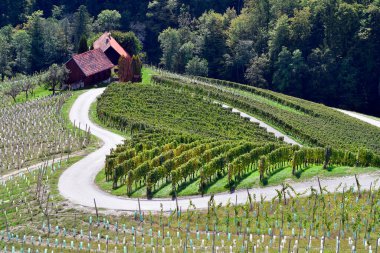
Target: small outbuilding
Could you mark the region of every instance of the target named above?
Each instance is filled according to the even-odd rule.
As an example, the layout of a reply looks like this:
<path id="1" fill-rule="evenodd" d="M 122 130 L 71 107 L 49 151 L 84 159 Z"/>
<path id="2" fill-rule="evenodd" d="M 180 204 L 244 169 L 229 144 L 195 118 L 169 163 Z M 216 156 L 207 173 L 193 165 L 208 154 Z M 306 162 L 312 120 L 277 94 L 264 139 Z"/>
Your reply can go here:
<path id="1" fill-rule="evenodd" d="M 101 49 L 107 56 L 114 65 L 118 65 L 118 62 L 121 56 L 123 56 L 127 58 L 131 58 L 131 57 L 124 49 L 111 35 L 111 33 L 107 32 L 106 32 L 97 40 L 93 43 L 93 48 L 96 49 Z"/>
<path id="2" fill-rule="evenodd" d="M 67 82 L 70 85 L 82 83 L 87 86 L 99 83 L 108 79 L 111 77 L 111 71 L 114 65 L 102 50 L 98 48 L 84 53 L 75 55 L 66 63 L 66 67 L 70 72 Z"/>

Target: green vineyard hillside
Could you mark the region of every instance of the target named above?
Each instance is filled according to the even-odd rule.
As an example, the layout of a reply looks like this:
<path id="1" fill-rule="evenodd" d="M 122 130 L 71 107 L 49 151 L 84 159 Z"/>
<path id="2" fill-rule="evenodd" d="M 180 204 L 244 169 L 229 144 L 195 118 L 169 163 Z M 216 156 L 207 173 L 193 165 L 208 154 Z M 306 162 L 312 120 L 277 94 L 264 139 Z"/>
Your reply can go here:
<path id="1" fill-rule="evenodd" d="M 236 84 L 200 78 L 192 79 L 167 73 L 159 76 L 153 76 L 151 84 L 112 84 L 99 99 L 97 105 L 97 115 L 101 122 L 109 127 L 123 131 L 130 136 L 131 140 L 113 150 L 107 158 L 105 170 L 98 175 L 97 180 L 101 187 L 118 195 L 141 196 L 152 197 L 200 194 L 231 190 L 244 186 L 252 186 L 253 182 L 246 184 L 246 178 L 265 185 L 275 176 L 287 173 L 286 177 L 296 179 L 309 168 L 330 171 L 332 167 L 345 166 L 347 174 L 353 173 L 351 167 L 369 168 L 360 171 L 365 172 L 380 166 L 380 157 L 378 153 L 378 145 L 371 136 L 377 137 L 380 133 L 379 129 L 358 121 L 326 107 L 275 93 Z M 291 115 L 288 125 L 299 115 L 295 128 L 288 127 L 287 130 L 307 145 L 303 147 L 290 145 L 268 133 L 262 128 L 228 109 L 224 109 L 217 102 L 227 103 L 262 119 L 267 115 L 266 120 L 272 123 L 287 114 Z M 307 129 L 308 124 L 329 119 L 334 123 L 325 129 L 325 133 L 313 135 L 313 141 L 307 136 L 313 128 Z M 359 127 L 371 131 L 358 133 L 359 138 L 349 135 Z M 343 134 L 348 145 L 339 140 Z M 340 138 L 329 138 L 327 133 Z M 262 113 L 258 108 L 266 109 Z M 336 127 L 342 123 L 341 129 Z M 304 126 L 300 129 L 301 122 Z"/>

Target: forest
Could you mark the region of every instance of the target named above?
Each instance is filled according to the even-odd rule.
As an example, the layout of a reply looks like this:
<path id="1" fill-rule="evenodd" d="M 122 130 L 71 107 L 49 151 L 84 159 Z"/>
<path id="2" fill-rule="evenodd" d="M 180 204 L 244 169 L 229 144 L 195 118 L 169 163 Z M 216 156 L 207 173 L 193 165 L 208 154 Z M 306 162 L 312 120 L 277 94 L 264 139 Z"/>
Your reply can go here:
<path id="1" fill-rule="evenodd" d="M 6 0 L 0 2 L 0 72 L 2 78 L 14 76 L 18 73 L 30 74 L 47 68 L 54 63 L 64 63 L 72 54 L 77 52 L 82 37 L 88 38 L 88 43 L 97 34 L 106 30 L 132 31 L 143 44 L 144 63 L 162 66 L 170 71 L 246 83 L 333 106 L 380 116 L 380 18 L 380 1 L 376 0 L 244 0 L 203 1 L 177 0 L 145 0 L 139 1 L 119 0 L 115 1 L 19 0 Z M 132 53 L 140 53 L 139 49 Z"/>

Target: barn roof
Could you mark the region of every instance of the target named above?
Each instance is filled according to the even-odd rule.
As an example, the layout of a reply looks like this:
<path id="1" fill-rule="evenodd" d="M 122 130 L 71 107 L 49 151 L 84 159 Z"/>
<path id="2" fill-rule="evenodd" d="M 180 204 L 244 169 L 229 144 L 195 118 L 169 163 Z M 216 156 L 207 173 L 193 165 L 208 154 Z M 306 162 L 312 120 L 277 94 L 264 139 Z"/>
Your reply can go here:
<path id="1" fill-rule="evenodd" d="M 73 55 L 73 59 L 84 74 L 87 77 L 100 72 L 113 68 L 114 66 L 112 63 L 101 49 L 94 49 L 81 54 Z"/>
<path id="2" fill-rule="evenodd" d="M 100 48 L 103 52 L 104 52 L 111 47 L 121 56 L 127 57 L 131 57 L 129 55 L 123 48 L 111 35 L 111 33 L 107 32 L 106 32 L 97 40 L 93 43 L 93 48 L 96 49 Z"/>

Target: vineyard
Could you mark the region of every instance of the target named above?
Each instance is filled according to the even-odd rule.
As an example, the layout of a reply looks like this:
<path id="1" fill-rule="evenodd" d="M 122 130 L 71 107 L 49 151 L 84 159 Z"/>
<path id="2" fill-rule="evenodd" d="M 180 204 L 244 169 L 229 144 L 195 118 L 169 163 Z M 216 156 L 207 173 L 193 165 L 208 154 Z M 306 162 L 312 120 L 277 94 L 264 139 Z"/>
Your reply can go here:
<path id="1" fill-rule="evenodd" d="M 85 133 L 76 129 L 69 129 L 61 113 L 62 106 L 72 94 L 66 93 L 62 95 L 35 100 L 20 104 L 17 104 L 0 109 L 0 162 L 0 174 L 5 174 L 28 166 L 55 156 L 59 158 L 86 147 L 90 141 L 90 132 Z"/>
<path id="2" fill-rule="evenodd" d="M 329 146 L 340 149 L 344 149 L 355 151 L 359 148 L 366 148 L 380 155 L 380 130 L 373 126 L 352 118 L 332 109 L 322 105 L 270 91 L 230 82 L 197 77 L 187 77 L 169 73 L 164 71 L 160 71 L 160 75 L 155 75 L 152 82 L 171 87 L 185 89 L 198 94 L 202 94 L 211 99 L 218 100 L 240 109 L 264 121 L 269 123 L 308 146 L 324 147 Z"/>
<path id="3" fill-rule="evenodd" d="M 227 206 L 219 206 L 211 196 L 207 210 L 199 210 L 189 201 L 189 208 L 155 213 L 136 210 L 128 213 L 103 212 L 99 210 L 74 209 L 58 195 L 56 184 L 62 171 L 78 160 L 72 159 L 49 166 L 44 166 L 34 171 L 16 176 L 0 184 L 0 251 L 5 252 L 248 252 L 378 252 L 380 229 L 379 225 L 380 191 L 374 184 L 368 192 L 361 191 L 354 187 L 340 186 L 338 190 L 344 193 L 329 193 L 324 188 L 312 189 L 312 194 L 308 197 L 293 193 L 291 186 L 285 184 L 274 199 L 266 199 L 251 193 L 245 205 L 235 205 L 233 197 Z"/>
<path id="4" fill-rule="evenodd" d="M 309 168 L 319 166 L 325 171 L 334 166 L 359 167 L 380 167 L 380 156 L 373 151 L 363 148 L 348 150 L 331 147 L 302 147 L 288 145 L 270 135 L 253 123 L 216 104 L 211 99 L 192 87 L 170 82 L 157 85 L 125 84 L 112 84 L 98 100 L 97 109 L 98 118 L 105 124 L 130 134 L 131 140 L 113 150 L 106 160 L 105 170 L 98 177 L 97 182 L 103 189 L 118 195 L 125 195 L 137 197 L 159 197 L 192 195 L 234 190 L 253 186 L 246 182 L 246 178 L 253 178 L 265 186 L 272 177 L 281 172 L 290 170 L 286 177 L 291 178 L 298 178 Z"/>

